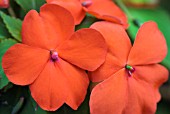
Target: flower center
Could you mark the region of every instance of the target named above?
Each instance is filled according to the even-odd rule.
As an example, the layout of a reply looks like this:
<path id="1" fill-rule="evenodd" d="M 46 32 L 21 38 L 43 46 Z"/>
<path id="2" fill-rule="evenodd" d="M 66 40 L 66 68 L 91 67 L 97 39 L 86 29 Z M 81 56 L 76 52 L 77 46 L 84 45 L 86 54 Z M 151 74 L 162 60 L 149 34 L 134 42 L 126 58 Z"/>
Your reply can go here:
<path id="1" fill-rule="evenodd" d="M 131 74 L 135 71 L 135 67 L 134 69 L 133 67 L 129 65 L 125 65 L 125 67 L 128 72 L 129 76 L 133 75 Z"/>
<path id="2" fill-rule="evenodd" d="M 51 57 L 51 58 L 54 62 L 55 61 L 59 59 L 58 53 L 56 51 L 52 50 L 50 51 Z"/>
<path id="3" fill-rule="evenodd" d="M 87 0 L 87 1 L 82 2 L 82 6 L 85 7 L 90 7 L 88 6 L 92 5 L 92 1 L 91 0 Z"/>

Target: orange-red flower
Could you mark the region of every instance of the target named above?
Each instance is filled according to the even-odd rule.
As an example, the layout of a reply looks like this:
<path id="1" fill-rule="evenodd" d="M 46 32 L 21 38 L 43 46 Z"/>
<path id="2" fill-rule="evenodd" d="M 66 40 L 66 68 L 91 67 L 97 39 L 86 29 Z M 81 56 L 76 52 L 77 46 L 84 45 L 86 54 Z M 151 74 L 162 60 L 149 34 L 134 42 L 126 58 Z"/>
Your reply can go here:
<path id="1" fill-rule="evenodd" d="M 156 110 L 156 104 L 160 99 L 160 95 L 158 89 L 162 83 L 166 81 L 168 77 L 168 70 L 159 64 L 156 64 L 163 60 L 167 53 L 167 49 L 166 42 L 163 35 L 159 30 L 157 26 L 154 22 L 147 22 L 141 26 L 136 37 L 134 44 L 132 46 L 128 36 L 125 31 L 121 26 L 107 22 L 97 22 L 90 27 L 93 28 L 101 32 L 105 38 L 107 43 L 109 47 L 108 52 L 105 63 L 99 68 L 95 71 L 90 73 L 90 77 L 92 81 L 97 82 L 104 81 L 94 87 L 92 91 L 90 101 L 91 114 L 154 114 Z"/>
<path id="2" fill-rule="evenodd" d="M 8 8 L 9 6 L 9 0 L 0 0 L 0 8 Z"/>
<path id="3" fill-rule="evenodd" d="M 3 57 L 2 64 L 4 70 L 9 80 L 15 84 L 20 85 L 29 85 L 30 90 L 32 96 L 35 100 L 43 109 L 48 110 L 55 110 L 65 103 L 74 109 L 77 109 L 84 99 L 89 82 L 88 76 L 83 69 L 92 71 L 96 69 L 104 62 L 107 51 L 106 45 L 104 39 L 101 34 L 97 31 L 93 29 L 82 29 L 78 31 L 74 32 L 74 20 L 71 14 L 65 9 L 57 5 L 51 4 L 47 4 L 43 6 L 42 5 L 39 15 L 35 10 L 31 10 L 26 16 L 23 22 L 22 29 L 22 44 L 17 44 L 13 46 L 7 51 Z"/>
<path id="4" fill-rule="evenodd" d="M 46 0 L 48 4 L 49 3 L 54 3 L 62 6 L 71 12 L 74 18 L 75 22 L 75 24 L 80 24 L 83 19 L 85 16 L 86 12 L 93 15 L 98 18 L 104 20 L 109 21 L 123 25 L 126 29 L 128 26 L 127 21 L 128 21 L 126 16 L 121 9 L 117 6 L 116 6 L 112 0 Z"/>

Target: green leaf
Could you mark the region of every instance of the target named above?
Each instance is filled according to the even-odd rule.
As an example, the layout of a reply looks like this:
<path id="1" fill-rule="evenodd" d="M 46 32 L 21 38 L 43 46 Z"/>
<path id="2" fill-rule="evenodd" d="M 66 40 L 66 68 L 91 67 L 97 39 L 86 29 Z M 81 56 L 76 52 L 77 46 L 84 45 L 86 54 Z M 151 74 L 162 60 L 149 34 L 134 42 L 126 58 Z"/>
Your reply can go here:
<path id="1" fill-rule="evenodd" d="M 147 21 L 151 20 L 155 21 L 158 25 L 159 28 L 163 33 L 166 39 L 168 47 L 168 53 L 162 64 L 166 66 L 166 67 L 170 69 L 170 60 L 169 62 L 170 58 L 170 31 L 169 33 L 170 29 L 170 17 L 168 13 L 162 9 L 158 8 L 159 9 L 139 9 L 129 8 L 130 11 L 134 18 L 138 20 L 141 23 L 143 23 Z M 131 20 L 130 23 L 130 27 L 128 29 L 129 35 L 130 35 L 132 40 L 134 40 L 137 32 L 138 31 L 138 27 L 134 25 L 134 24 Z"/>
<path id="2" fill-rule="evenodd" d="M 17 43 L 15 40 L 11 39 L 5 39 L 1 41 L 0 44 L 0 51 L 1 49 L 0 54 L 0 89 L 1 89 L 8 84 L 9 81 L 8 80 L 3 71 L 1 63 L 2 63 L 2 58 L 4 54 L 7 50 L 7 49 L 16 43 Z"/>
<path id="3" fill-rule="evenodd" d="M 3 20 L 3 22 L 4 22 L 6 27 L 12 36 L 17 40 L 21 42 L 21 31 L 22 21 L 18 19 L 11 17 L 2 12 L 0 12 L 0 15 Z"/>
<path id="4" fill-rule="evenodd" d="M 81 24 L 76 26 L 76 30 L 78 30 L 82 28 L 89 28 L 91 24 L 92 24 L 98 20 L 99 19 L 97 19 L 94 17 L 90 15 L 87 15 L 81 23 Z"/>
<path id="5" fill-rule="evenodd" d="M 3 71 L 1 72 L 0 73 L 0 89 L 4 88 L 8 83 L 9 81 Z"/>
<path id="6" fill-rule="evenodd" d="M 27 13 L 29 10 L 34 9 L 38 11 L 39 11 L 39 9 L 45 2 L 45 0 L 15 0 L 18 5 L 20 5 L 23 10 Z"/>
<path id="7" fill-rule="evenodd" d="M 44 110 L 37 106 L 37 104 L 31 96 L 29 90 L 29 88 L 27 86 L 25 87 L 13 85 L 14 86 L 6 91 L 4 91 L 1 93 L 0 102 L 0 112 L 3 114 L 12 114 L 10 113 L 14 112 L 18 114 L 90 114 L 89 111 L 89 102 L 90 94 L 89 90 L 85 100 L 84 101 L 78 109 L 79 110 L 74 110 L 70 108 L 70 107 L 65 104 L 56 111 L 51 112 L 47 111 Z M 24 97 L 24 101 L 22 100 Z"/>
<path id="8" fill-rule="evenodd" d="M 4 39 L 4 38 L 8 38 L 11 37 L 7 29 L 1 19 L 0 20 L 0 41 Z"/>
<path id="9" fill-rule="evenodd" d="M 19 108 L 16 110 L 16 114 L 35 114 L 34 108 L 31 103 L 29 94 L 28 89 L 29 89 L 26 85 L 25 87 L 19 86 L 14 85 L 14 86 L 7 91 L 5 92 L 1 92 L 0 103 L 0 114 L 10 114 L 12 113 L 14 109 Z M 21 100 L 24 99 L 24 101 Z"/>

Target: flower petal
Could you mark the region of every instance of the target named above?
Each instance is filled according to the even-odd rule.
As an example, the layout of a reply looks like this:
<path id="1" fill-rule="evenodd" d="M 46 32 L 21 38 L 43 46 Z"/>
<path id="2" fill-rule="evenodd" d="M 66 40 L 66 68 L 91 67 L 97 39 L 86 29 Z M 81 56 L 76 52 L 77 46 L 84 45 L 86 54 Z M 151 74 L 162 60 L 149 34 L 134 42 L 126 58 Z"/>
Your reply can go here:
<path id="1" fill-rule="evenodd" d="M 90 99 L 90 110 L 91 114 L 122 114 L 124 108 L 126 104 L 127 94 L 127 81 L 126 77 L 127 75 L 124 69 L 122 70 L 121 70 L 116 73 L 109 78 L 97 85 L 96 85 L 92 91 Z"/>
<path id="2" fill-rule="evenodd" d="M 136 72 L 134 72 L 134 75 L 137 80 L 142 80 L 148 83 L 153 87 L 154 87 L 155 91 L 156 91 L 155 95 L 158 102 L 160 99 L 159 88 L 166 80 L 167 82 L 169 72 L 168 71 L 166 68 L 161 65 L 157 64 L 153 64 L 155 65 L 139 66 L 134 66 L 136 70 Z"/>
<path id="3" fill-rule="evenodd" d="M 85 97 L 89 82 L 87 74 L 82 70 L 68 63 L 61 59 L 60 59 L 56 62 L 49 61 L 44 69 L 34 83 L 30 85 L 31 94 L 35 100 L 40 106 L 42 108 L 46 110 L 52 111 L 56 110 L 64 103 L 68 104 L 68 105 L 74 109 L 77 109 L 78 107 L 83 101 Z M 39 87 L 41 88 L 36 88 Z"/>
<path id="4" fill-rule="evenodd" d="M 107 48 L 104 39 L 101 34 L 97 31 L 93 29 L 87 28 L 86 29 L 82 29 L 75 32 L 70 39 L 61 45 L 58 49 L 59 56 L 64 59 L 75 65 L 79 66 L 80 68 L 92 71 L 98 68 L 104 61 L 106 56 L 107 50 Z"/>
<path id="5" fill-rule="evenodd" d="M 64 93 L 61 91 L 65 91 L 65 88 L 63 88 L 64 80 L 62 76 L 60 71 L 58 72 L 55 67 L 53 62 L 48 62 L 47 64 L 41 73 L 35 81 L 30 86 L 30 88 L 31 94 L 34 99 L 42 109 L 46 110 L 53 111 L 57 109 L 64 104 L 64 100 L 66 97 Z"/>
<path id="6" fill-rule="evenodd" d="M 150 84 L 149 84 L 144 81 L 138 80 L 132 77 L 129 77 L 124 68 L 113 75 L 109 78 L 97 85 L 96 85 L 92 91 L 90 101 L 91 114 L 134 114 L 132 113 L 139 114 L 154 114 L 156 110 L 157 99 L 156 101 L 155 97 L 155 91 Z M 104 99 L 104 103 L 103 101 Z"/>
<path id="7" fill-rule="evenodd" d="M 49 50 L 50 49 L 54 49 L 62 42 L 70 37 L 74 31 L 74 22 L 73 18 L 70 13 L 65 9 L 57 5 L 51 4 L 46 4 L 42 6 L 40 10 L 40 14 L 38 14 L 35 10 L 31 10 L 26 16 L 23 22 L 22 29 L 22 41 L 23 43 L 28 45 L 33 46 L 44 48 Z"/>
<path id="8" fill-rule="evenodd" d="M 154 91 L 152 87 L 153 86 L 149 86 L 151 85 L 143 81 L 137 80 L 133 78 L 129 78 L 128 83 L 128 92 L 127 96 L 128 98 L 126 102 L 126 106 L 123 112 L 123 114 L 134 114 L 132 113 L 139 114 L 155 114 L 157 101 L 155 99 Z"/>
<path id="9" fill-rule="evenodd" d="M 44 67 L 46 63 L 49 58 L 50 52 L 39 48 L 35 48 L 22 44 L 17 44 L 13 46 L 4 54 L 2 61 L 2 66 L 6 75 L 7 75 L 8 79 L 15 84 L 22 85 L 27 85 L 32 83 L 37 77 Z"/>
<path id="10" fill-rule="evenodd" d="M 108 21 L 109 21 L 120 24 L 124 26 L 124 28 L 127 28 L 128 26 L 128 20 L 124 12 L 117 6 L 116 5 L 112 0 L 92 0 L 92 5 L 88 6 L 89 7 L 84 7 L 84 10 L 100 19 L 102 19 Z M 86 0 L 81 0 L 84 1 L 88 1 Z"/>
<path id="11" fill-rule="evenodd" d="M 158 28 L 155 22 L 151 22 L 151 21 L 143 24 L 139 30 L 135 41 L 133 46 L 130 52 L 128 60 L 128 64 L 133 65 L 140 65 L 153 64 L 161 62 L 165 57 L 167 53 L 167 47 L 165 39 L 163 35 Z"/>
<path id="12" fill-rule="evenodd" d="M 91 28 L 98 30 L 104 37 L 108 46 L 108 54 L 106 58 L 106 60 L 102 66 L 95 71 L 90 73 L 90 79 L 95 82 L 101 81 L 107 78 L 116 72 L 120 69 L 124 67 L 126 64 L 128 55 L 131 48 L 131 44 L 130 40 L 122 26 L 108 22 L 104 22 L 105 21 L 101 22 L 97 22 L 92 25 Z"/>
<path id="13" fill-rule="evenodd" d="M 122 26 L 112 23 L 103 21 L 99 22 L 97 22 L 93 24 L 90 28 L 92 28 L 98 31 L 102 34 L 105 39 L 109 49 L 108 48 L 108 53 L 112 54 L 114 56 L 122 63 L 123 67 L 125 66 L 127 60 L 131 47 L 131 43 L 129 38 L 126 32 L 123 28 Z"/>
<path id="14" fill-rule="evenodd" d="M 104 63 L 105 64 L 100 65 L 102 66 L 100 67 L 96 70 L 91 72 L 89 72 L 89 77 L 92 82 L 99 82 L 104 80 L 111 76 L 119 70 L 123 68 L 122 66 L 122 62 L 121 64 L 120 62 L 116 57 L 109 53 L 108 53 L 106 57 L 106 59 Z"/>
<path id="15" fill-rule="evenodd" d="M 53 3 L 61 6 L 65 8 L 69 11 L 70 11 L 73 17 L 74 17 L 74 21 L 76 25 L 80 24 L 85 16 L 85 11 L 83 9 L 79 0 L 46 0 L 48 4 L 49 3 Z"/>

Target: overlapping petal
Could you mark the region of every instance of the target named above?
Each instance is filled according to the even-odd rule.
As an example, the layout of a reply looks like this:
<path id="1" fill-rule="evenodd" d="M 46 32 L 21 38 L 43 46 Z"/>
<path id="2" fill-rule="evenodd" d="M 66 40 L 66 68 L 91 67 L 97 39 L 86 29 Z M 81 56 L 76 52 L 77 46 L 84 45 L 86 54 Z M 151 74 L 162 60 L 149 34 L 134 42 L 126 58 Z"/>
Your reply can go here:
<path id="1" fill-rule="evenodd" d="M 75 32 L 70 39 L 69 39 L 65 42 L 59 47 L 58 48 L 58 52 L 60 57 L 75 65 L 76 65 L 81 68 L 84 69 L 92 71 L 97 69 L 104 61 L 106 56 L 107 51 L 107 47 L 104 39 L 102 35 L 97 31 L 93 29 L 87 28 L 86 29 L 82 29 Z"/>
<path id="2" fill-rule="evenodd" d="M 68 104 L 68 105 L 74 109 L 77 109 L 80 104 L 81 104 L 85 97 L 87 89 L 89 82 L 87 74 L 82 70 L 68 63 L 61 59 L 58 60 L 60 61 L 55 62 L 49 61 L 44 69 L 34 83 L 30 85 L 31 94 L 35 100 L 43 109 L 53 111 L 57 109 L 64 103 Z M 37 87 L 41 87 L 39 88 L 37 90 Z"/>
<path id="3" fill-rule="evenodd" d="M 109 78 L 104 81 L 93 88 L 90 99 L 90 110 L 91 114 L 122 114 L 124 107 L 125 109 L 126 103 L 126 99 L 128 99 L 127 95 L 127 75 L 124 69 L 121 70 L 114 74 Z"/>
<path id="4" fill-rule="evenodd" d="M 49 51 L 43 49 L 31 47 L 23 44 L 17 44 L 13 46 L 4 54 L 2 61 L 2 66 L 6 75 L 7 75 L 8 79 L 15 84 L 22 85 L 26 85 L 30 84 L 36 79 L 39 74 L 44 68 L 44 67 L 48 60 L 50 55 Z"/>
<path id="5" fill-rule="evenodd" d="M 80 2 L 80 0 L 46 0 L 48 4 L 49 3 L 53 3 L 61 6 L 65 8 L 69 11 L 70 11 L 74 18 L 74 21 L 76 25 L 80 24 L 85 16 L 85 11 L 84 11 Z"/>
<path id="6" fill-rule="evenodd" d="M 127 28 L 128 26 L 128 20 L 124 12 L 117 6 L 116 5 L 113 1 L 109 0 L 46 0 L 48 4 L 49 3 L 57 4 L 65 8 L 72 13 L 73 16 L 75 21 L 75 24 L 80 24 L 84 17 L 85 17 L 85 13 L 88 12 L 90 14 L 94 15 L 96 18 L 101 19 L 107 21 L 109 21 L 123 25 L 124 28 Z M 86 6 L 83 5 L 84 2 L 91 2 L 93 3 Z"/>
<path id="7" fill-rule="evenodd" d="M 46 4 L 40 8 L 40 14 L 38 14 L 35 10 L 31 10 L 26 16 L 23 22 L 22 29 L 22 41 L 23 43 L 31 46 L 44 48 L 49 50 L 50 49 L 54 49 L 61 43 L 72 35 L 74 31 L 74 20 L 71 14 L 65 9 L 57 5 L 51 4 Z"/>
<path id="8" fill-rule="evenodd" d="M 167 82 L 168 74 L 168 70 L 162 66 L 158 64 L 154 64 L 162 61 L 165 56 L 167 52 L 166 44 L 165 40 L 163 36 L 154 22 L 148 22 L 143 25 L 140 29 L 133 47 L 131 48 L 130 42 L 128 37 L 124 30 L 118 26 L 114 28 L 113 24 L 104 22 L 99 22 L 92 25 L 92 29 L 93 28 L 101 32 L 104 37 L 105 38 L 109 48 L 108 55 L 113 55 L 111 60 L 111 56 L 107 56 L 105 63 L 99 68 L 95 71 L 90 73 L 92 81 L 97 79 L 99 74 L 99 79 L 106 78 L 108 78 L 97 85 L 93 88 L 90 100 L 91 114 L 133 114 L 133 113 L 138 114 L 155 114 L 157 102 L 160 100 L 159 88 L 166 80 Z M 118 63 L 124 63 L 125 65 L 121 67 L 123 67 L 127 64 L 133 67 L 135 70 L 129 74 L 130 69 L 126 69 L 122 68 L 121 70 L 117 69 L 118 68 Z M 111 68 L 119 70 L 118 72 L 113 70 L 111 75 Z M 117 58 L 118 62 L 117 62 L 112 58 Z M 116 64 L 111 67 L 114 61 Z M 143 45 L 147 47 L 142 48 Z M 102 78 L 101 75 L 105 75 Z M 114 38 L 110 40 L 109 38 Z M 113 33 L 113 37 L 111 37 Z M 115 43 L 111 43 L 114 41 Z M 118 36 L 121 35 L 121 37 Z"/>
<path id="9" fill-rule="evenodd" d="M 149 21 L 151 22 L 147 22 L 142 25 L 139 30 L 135 41 L 133 46 L 130 52 L 128 60 L 128 64 L 135 65 L 142 65 L 158 63 L 162 61 L 165 57 L 167 53 L 167 47 L 165 39 L 163 35 L 158 28 L 155 22 Z"/>
<path id="10" fill-rule="evenodd" d="M 91 14 L 100 19 L 104 20 L 109 21 L 120 24 L 124 26 L 124 28 L 127 28 L 128 26 L 128 20 L 124 12 L 117 6 L 116 5 L 112 0 L 91 0 L 90 1 L 92 1 L 92 4 L 91 5 L 87 7 L 83 7 L 85 11 Z M 89 0 L 85 0 L 81 0 L 82 2 L 89 1 Z"/>
<path id="11" fill-rule="evenodd" d="M 98 31 L 102 34 L 105 39 L 108 46 L 108 50 L 109 50 L 108 52 L 117 58 L 118 58 L 119 62 L 120 60 L 124 66 L 127 60 L 128 55 L 131 48 L 132 47 L 131 44 L 130 40 L 126 32 L 123 28 L 123 27 L 117 24 L 112 23 L 104 21 L 100 21 L 102 22 L 97 22 L 93 24 L 90 28 L 96 29 Z"/>
<path id="12" fill-rule="evenodd" d="M 92 82 L 98 82 L 102 81 L 106 79 L 115 73 L 119 70 L 123 68 L 122 63 L 120 63 L 120 62 L 116 57 L 109 53 L 108 53 L 106 57 L 106 59 L 104 63 L 96 70 L 88 73 L 89 75 L 89 77 Z"/>
<path id="13" fill-rule="evenodd" d="M 127 35 L 127 34 L 122 26 L 108 22 L 102 21 L 104 22 L 97 22 L 92 25 L 91 28 L 98 30 L 103 36 L 105 39 L 108 46 L 108 53 L 106 59 L 106 60 L 102 66 L 95 71 L 91 73 L 90 72 L 90 77 L 92 81 L 101 81 L 107 78 L 117 71 L 122 68 L 126 65 L 128 55 L 131 48 L 131 43 Z"/>
<path id="14" fill-rule="evenodd" d="M 136 78 L 130 77 L 128 75 L 125 69 L 121 69 L 123 70 L 120 70 L 109 78 L 97 85 L 96 85 L 92 91 L 90 100 L 91 114 L 134 114 L 132 113 L 141 114 L 154 114 L 156 110 L 156 107 L 157 101 L 155 98 L 155 89 L 148 83 L 144 81 L 135 79 Z"/>

